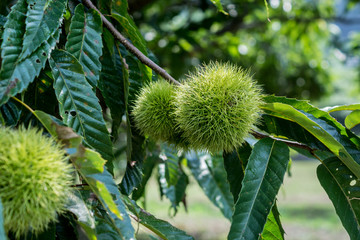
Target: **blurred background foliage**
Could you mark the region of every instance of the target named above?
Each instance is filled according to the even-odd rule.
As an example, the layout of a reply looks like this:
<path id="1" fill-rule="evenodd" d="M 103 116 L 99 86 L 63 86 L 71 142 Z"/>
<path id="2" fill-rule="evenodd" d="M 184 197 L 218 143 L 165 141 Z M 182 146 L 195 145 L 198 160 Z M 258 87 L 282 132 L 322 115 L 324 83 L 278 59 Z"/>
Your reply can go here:
<path id="1" fill-rule="evenodd" d="M 358 89 L 358 76 L 355 71 L 359 69 L 360 37 L 360 19 L 358 1 L 334 0 L 317 0 L 313 1 L 305 0 L 268 0 L 268 14 L 263 0 L 222 0 L 225 13 L 219 13 L 210 0 L 170 0 L 166 1 L 158 0 L 129 0 L 129 10 L 147 42 L 149 47 L 158 59 L 160 66 L 164 66 L 175 78 L 182 79 L 187 73 L 200 64 L 211 60 L 230 61 L 246 68 L 250 68 L 254 76 L 263 87 L 266 93 L 306 99 L 317 100 L 325 99 L 327 104 L 339 104 L 357 98 L 355 93 Z"/>

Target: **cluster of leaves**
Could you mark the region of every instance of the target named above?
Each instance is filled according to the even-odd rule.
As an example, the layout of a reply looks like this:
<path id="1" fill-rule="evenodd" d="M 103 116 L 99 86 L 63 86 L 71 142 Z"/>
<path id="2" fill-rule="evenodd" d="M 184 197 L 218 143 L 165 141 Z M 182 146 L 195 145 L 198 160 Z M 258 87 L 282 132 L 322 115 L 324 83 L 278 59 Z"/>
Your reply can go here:
<path id="1" fill-rule="evenodd" d="M 189 3 L 185 3 L 180 0 L 170 0 L 164 3 L 160 0 L 146 1 L 146 5 L 139 0 L 131 0 L 130 8 L 136 21 L 148 42 L 149 47 L 159 57 L 162 66 L 166 66 L 174 77 L 180 77 L 196 64 L 216 59 L 220 59 L 228 61 L 252 70 L 256 79 L 264 86 L 265 93 L 276 94 L 305 99 L 318 99 L 327 94 L 331 94 L 332 88 L 328 87 L 334 78 L 331 66 L 335 60 L 334 51 L 342 44 L 337 40 L 339 36 L 333 23 L 352 24 L 342 16 L 342 4 L 349 8 L 354 5 L 354 1 L 344 1 L 340 4 L 332 0 L 326 0 L 319 2 L 310 2 L 305 0 L 293 1 L 269 1 L 269 23 L 263 0 L 238 0 L 224 1 L 224 10 L 227 14 L 219 14 L 211 5 L 210 1 L 194 0 Z"/>
<path id="2" fill-rule="evenodd" d="M 267 97 L 264 101 L 261 129 L 264 133 L 256 135 L 261 139 L 253 146 L 247 143 L 234 151 L 211 155 L 205 152 L 179 152 L 171 146 L 165 144 L 159 145 L 141 136 L 133 125 L 131 116 L 132 102 L 143 85 L 158 78 L 150 68 L 143 64 L 121 45 L 103 25 L 100 13 L 75 1 L 57 0 L 18 0 L 8 15 L 0 17 L 1 32 L 0 117 L 1 124 L 13 127 L 32 124 L 42 128 L 63 143 L 77 172 L 77 181 L 74 187 L 74 193 L 69 196 L 66 212 L 42 234 L 35 236 L 27 235 L 31 239 L 136 239 L 135 224 L 141 224 L 162 239 L 194 239 L 186 233 L 155 217 L 138 206 L 136 201 L 144 197 L 147 182 L 156 169 L 162 195 L 169 199 L 174 210 L 178 209 L 181 202 L 186 203 L 186 188 L 189 181 L 188 173 L 192 174 L 206 195 L 231 223 L 228 239 L 285 239 L 275 201 L 289 161 L 289 146 L 299 152 L 310 154 L 320 160 L 321 164 L 317 170 L 319 181 L 328 194 L 345 228 L 352 239 L 360 239 L 360 157 L 360 139 L 349 130 L 360 121 L 358 115 L 360 105 L 344 106 L 328 109 L 330 111 L 351 110 L 346 127 L 342 126 L 325 111 L 316 108 L 304 101 L 279 97 Z M 146 56 L 152 57 L 141 34 L 127 11 L 128 5 L 126 0 L 98 0 L 97 5 L 103 14 Z M 126 153 L 127 169 L 119 169 L 116 156 Z M 0 200 L 0 239 L 6 239 L 6 233 L 3 227 L 2 205 Z M 118 170 L 125 170 L 119 185 L 115 180 Z M 220 11 L 224 11 L 219 1 L 213 0 Z M 126 135 L 126 144 L 122 144 L 122 135 Z M 175 67 L 180 64 L 171 62 Z"/>

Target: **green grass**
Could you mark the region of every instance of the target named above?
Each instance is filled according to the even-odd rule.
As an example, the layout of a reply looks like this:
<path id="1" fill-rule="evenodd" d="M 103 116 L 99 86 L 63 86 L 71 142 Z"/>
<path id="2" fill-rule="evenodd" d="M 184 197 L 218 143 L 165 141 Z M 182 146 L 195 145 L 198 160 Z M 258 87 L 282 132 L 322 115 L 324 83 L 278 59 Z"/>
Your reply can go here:
<path id="1" fill-rule="evenodd" d="M 290 240 L 346 240 L 349 238 L 342 226 L 329 199 L 317 180 L 316 173 L 316 167 L 320 164 L 315 161 L 294 161 L 291 169 L 292 177 L 286 176 L 283 185 L 278 195 L 278 206 L 284 228 L 286 233 L 285 239 Z M 190 178 L 190 183 L 187 193 L 187 198 L 188 212 L 181 206 L 176 216 L 172 217 L 169 210 L 170 202 L 165 198 L 161 201 L 156 181 L 152 179 L 147 189 L 147 210 L 152 213 L 157 217 L 167 221 L 188 233 L 198 240 L 217 240 L 226 239 L 230 226 L 230 222 L 222 216 L 221 212 L 208 200 L 193 178 Z M 146 236 L 149 232 L 140 227 L 138 239 L 152 239 Z"/>

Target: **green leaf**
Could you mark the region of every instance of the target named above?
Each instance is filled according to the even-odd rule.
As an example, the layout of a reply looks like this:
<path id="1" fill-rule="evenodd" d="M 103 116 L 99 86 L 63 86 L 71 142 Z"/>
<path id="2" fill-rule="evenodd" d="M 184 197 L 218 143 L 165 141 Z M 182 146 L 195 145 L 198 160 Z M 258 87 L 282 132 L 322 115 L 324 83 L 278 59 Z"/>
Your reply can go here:
<path id="1" fill-rule="evenodd" d="M 143 166 L 143 162 L 146 157 L 145 142 L 145 137 L 139 133 L 139 131 L 132 126 L 131 137 L 131 146 L 132 144 L 131 160 L 127 162 L 127 166 L 126 169 L 125 174 L 120 185 L 121 192 L 127 195 L 130 195 L 134 189 L 138 187 L 142 180 L 143 175 L 142 170 Z"/>
<path id="2" fill-rule="evenodd" d="M 265 104 L 263 107 L 264 111 L 268 114 L 277 117 L 296 122 L 298 124 L 312 135 L 319 141 L 323 144 L 341 160 L 342 160 L 357 177 L 360 178 L 360 161 L 356 162 L 352 156 L 347 150 L 343 144 L 349 145 L 345 138 L 344 143 L 341 133 L 347 134 L 346 130 L 342 131 L 344 128 L 339 124 L 334 125 L 341 131 L 339 135 L 339 132 L 334 127 L 330 126 L 323 120 L 318 118 L 319 116 L 307 114 L 302 110 L 297 109 L 296 103 L 292 106 L 286 103 L 273 101 L 273 102 Z M 322 111 L 318 110 L 315 108 L 312 112 L 316 114 L 323 114 L 324 119 L 332 117 L 324 115 Z M 359 153 L 357 150 L 356 152 L 358 155 Z M 334 123 L 329 119 L 327 120 Z"/>
<path id="3" fill-rule="evenodd" d="M 82 67 L 78 61 L 70 54 L 65 51 L 59 50 L 55 50 L 51 56 L 50 63 L 54 79 L 54 88 L 59 104 L 60 113 L 64 123 L 75 130 L 75 132 L 82 136 L 86 144 L 97 151 L 108 161 L 107 166 L 111 172 L 113 167 L 112 162 L 113 158 L 112 143 L 103 117 L 101 108 L 97 98 L 90 85 L 85 79 Z"/>
<path id="4" fill-rule="evenodd" d="M 275 203 L 269 215 L 268 216 L 265 226 L 260 238 L 258 239 L 269 240 L 284 240 L 284 230 L 280 221 L 280 215 L 278 211 L 276 203 Z"/>
<path id="5" fill-rule="evenodd" d="M 245 168 L 252 150 L 251 146 L 246 142 L 242 145 L 242 146 L 230 153 L 226 153 L 226 152 L 223 153 L 224 165 L 227 175 L 227 179 L 229 183 L 230 187 L 230 190 L 232 194 L 234 199 L 234 203 L 236 202 L 241 189 L 241 185 L 244 175 Z"/>
<path id="6" fill-rule="evenodd" d="M 125 113 L 125 92 L 124 87 L 125 81 L 129 81 L 126 79 L 126 72 L 127 70 L 124 65 L 123 59 L 119 52 L 114 50 L 114 46 L 110 46 L 113 50 L 111 51 L 106 47 L 104 47 L 103 56 L 100 58 L 102 67 L 100 75 L 100 79 L 98 83 L 98 86 L 104 98 L 106 104 L 110 110 L 112 121 L 112 132 L 115 138 L 116 138 L 118 130 L 122 121 L 122 117 Z M 105 36 L 106 30 L 104 34 Z"/>
<path id="7" fill-rule="evenodd" d="M 165 195 L 170 201 L 171 203 L 171 207 L 175 210 L 174 215 L 177 213 L 178 207 L 180 203 L 185 197 L 185 193 L 187 186 L 189 182 L 187 175 L 182 171 L 178 174 L 176 184 L 174 185 L 170 185 L 167 180 L 166 175 L 166 163 L 165 165 L 166 159 L 165 162 L 159 164 L 158 167 L 158 179 L 160 190 L 161 196 Z"/>
<path id="8" fill-rule="evenodd" d="M 177 182 L 181 173 L 181 168 L 180 170 L 179 165 L 181 161 L 182 156 L 178 155 L 179 151 L 174 147 L 167 144 L 161 144 L 161 148 L 162 150 L 159 156 L 164 162 L 165 166 L 165 176 L 168 186 L 171 186 L 176 185 Z"/>
<path id="9" fill-rule="evenodd" d="M 215 5 L 218 10 L 219 11 L 226 15 L 227 15 L 229 14 L 225 11 L 224 10 L 222 5 L 221 0 L 211 0 L 211 2 Z"/>
<path id="10" fill-rule="evenodd" d="M 25 90 L 30 83 L 39 75 L 40 71 L 45 65 L 47 59 L 60 36 L 60 31 L 58 30 L 44 42 L 30 55 L 20 61 L 19 56 L 22 50 L 22 44 L 25 31 L 25 18 L 27 10 L 25 0 L 19 0 L 13 8 L 5 25 L 5 29 L 3 35 L 3 41 L 1 47 L 2 51 L 1 52 L 2 61 L 0 75 L 0 106 L 7 102 L 10 97 Z"/>
<path id="11" fill-rule="evenodd" d="M 345 126 L 350 129 L 351 129 L 360 123 L 359 118 L 360 120 L 360 104 L 349 104 L 351 105 L 346 105 L 330 107 L 325 108 L 322 110 L 329 112 L 329 113 L 338 111 L 342 111 L 346 110 L 349 111 L 353 111 L 346 117 L 345 122 Z"/>
<path id="12" fill-rule="evenodd" d="M 231 219 L 233 212 L 234 201 L 232 195 L 230 191 L 230 187 L 227 181 L 222 157 L 218 156 L 214 157 L 207 153 L 203 152 L 198 154 L 194 152 L 190 152 L 185 156 L 188 162 L 188 166 L 196 180 L 206 195 L 213 204 L 219 208 L 222 213 L 226 218 Z"/>
<path id="13" fill-rule="evenodd" d="M 141 197 L 144 195 L 146 186 L 148 181 L 150 178 L 155 167 L 159 160 L 158 154 L 156 152 L 152 152 L 152 155 L 147 157 L 144 162 L 143 164 L 143 168 L 142 173 L 143 171 L 143 176 L 141 182 L 137 188 L 132 192 L 132 199 L 136 201 Z"/>
<path id="14" fill-rule="evenodd" d="M 351 129 L 360 123 L 360 110 L 356 110 L 352 112 L 345 118 L 345 126 L 350 129 Z"/>
<path id="15" fill-rule="evenodd" d="M 327 193 L 335 208 L 336 212 L 349 235 L 351 239 L 360 239 L 360 182 L 348 168 L 336 157 L 332 157 L 323 161 L 323 164 L 319 165 L 317 169 L 317 176 L 322 186 Z"/>
<path id="16" fill-rule="evenodd" d="M 38 49 L 43 43 L 48 42 L 50 37 L 55 34 L 58 29 L 62 23 L 63 15 L 67 1 L 65 0 L 54 0 L 49 2 L 45 0 L 27 0 L 28 5 L 27 8 L 28 8 L 26 20 L 26 31 L 24 36 L 23 45 L 22 51 L 20 57 L 19 56 L 20 61 L 25 59 Z"/>
<path id="17" fill-rule="evenodd" d="M 7 239 L 4 228 L 3 211 L 2 203 L 1 202 L 1 197 L 0 199 L 0 239 L 4 239 L 5 240 Z"/>
<path id="18" fill-rule="evenodd" d="M 129 210 L 133 214 L 133 218 L 142 225 L 154 233 L 162 239 L 167 240 L 190 240 L 195 238 L 188 235 L 183 231 L 173 226 L 169 223 L 163 220 L 158 219 L 138 206 L 137 206 L 135 202 L 131 200 L 127 197 L 123 196 L 125 204 L 126 204 Z"/>
<path id="19" fill-rule="evenodd" d="M 306 101 L 282 97 L 270 96 L 265 97 L 265 101 L 269 103 L 274 103 L 278 102 L 290 105 L 296 109 L 311 115 L 316 118 L 313 121 L 319 122 L 321 126 L 325 124 L 330 126 L 324 126 L 330 133 L 344 145 L 348 145 L 348 143 L 343 143 L 347 141 L 341 137 L 345 137 L 345 139 L 350 139 L 352 143 L 360 147 L 360 139 L 350 131 L 349 131 L 333 118 L 328 112 L 322 111 L 315 107 L 311 105 Z M 284 116 L 281 117 L 284 118 Z M 280 117 L 282 116 L 277 116 Z"/>
<path id="20" fill-rule="evenodd" d="M 73 54 L 76 59 L 80 62 L 83 67 L 84 73 L 87 80 L 93 88 L 94 91 L 98 83 L 101 67 L 99 58 L 101 57 L 102 53 L 102 40 L 101 36 L 102 32 L 102 22 L 99 13 L 91 8 L 86 14 L 84 11 L 84 6 L 80 3 L 75 9 L 74 15 L 73 15 L 65 48 L 69 53 Z"/>
<path id="21" fill-rule="evenodd" d="M 339 111 L 350 110 L 348 111 L 360 110 L 360 104 L 351 104 L 347 105 L 344 105 L 331 107 L 327 107 L 322 110 L 325 111 L 326 111 L 330 113 L 333 112 Z"/>
<path id="22" fill-rule="evenodd" d="M 133 239 L 135 234 L 129 217 L 126 213 L 125 206 L 121 198 L 118 188 L 111 175 L 104 166 L 105 162 L 98 153 L 86 148 L 80 147 L 76 154 L 72 155 L 74 164 L 77 170 L 88 184 L 90 188 L 98 198 L 109 216 L 109 221 L 112 227 L 116 232 L 119 239 Z"/>
<path id="23" fill-rule="evenodd" d="M 53 117 L 48 114 L 44 112 L 39 110 L 35 110 L 33 113 L 35 117 L 39 120 L 46 130 L 54 137 L 60 140 L 65 147 L 68 148 L 74 149 L 78 148 L 81 143 L 82 139 L 81 136 L 80 136 L 73 132 L 74 131 L 70 128 L 65 126 L 59 125 L 58 120 L 59 119 L 54 119 Z"/>
<path id="24" fill-rule="evenodd" d="M 139 31 L 135 25 L 132 21 L 129 21 L 129 18 L 125 17 L 115 13 L 111 13 L 113 14 L 111 15 L 123 28 L 123 29 L 129 37 L 136 48 L 137 47 L 143 54 L 147 55 L 146 43 L 145 42 Z"/>
<path id="25" fill-rule="evenodd" d="M 257 142 L 254 147 L 251 154 L 246 168 L 241 190 L 235 206 L 235 210 L 232 218 L 232 222 L 228 238 L 232 240 L 237 239 L 257 239 L 262 232 L 268 216 L 275 201 L 276 196 L 283 181 L 284 174 L 286 173 L 287 167 L 289 160 L 289 150 L 286 144 L 269 138 L 265 138 Z"/>
<path id="26" fill-rule="evenodd" d="M 78 191 L 73 191 L 75 192 L 70 195 L 69 195 L 67 204 L 66 205 L 66 210 L 67 210 L 73 213 L 77 218 L 77 223 L 81 226 L 89 240 L 96 240 L 95 220 Z"/>
<path id="27" fill-rule="evenodd" d="M 111 12 L 111 16 L 121 25 L 123 29 L 129 37 L 132 42 L 136 48 L 138 48 L 143 54 L 147 55 L 146 43 L 139 30 L 127 11 L 128 7 L 128 4 L 126 0 L 113 0 L 113 2 Z"/>
<path id="28" fill-rule="evenodd" d="M 17 125 L 20 118 L 20 116 L 22 112 L 21 108 L 18 107 L 17 105 L 18 105 L 15 101 L 11 99 L 5 104 L 0 107 L 0 112 L 4 119 L 5 123 L 5 125 L 9 126 L 13 126 Z"/>

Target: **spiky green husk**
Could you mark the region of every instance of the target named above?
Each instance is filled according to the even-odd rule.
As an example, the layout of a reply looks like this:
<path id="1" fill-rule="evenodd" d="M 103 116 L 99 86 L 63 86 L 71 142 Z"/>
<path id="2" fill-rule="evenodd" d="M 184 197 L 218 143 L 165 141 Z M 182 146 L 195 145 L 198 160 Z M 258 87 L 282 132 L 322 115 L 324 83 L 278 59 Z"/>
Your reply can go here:
<path id="1" fill-rule="evenodd" d="M 71 166 L 65 157 L 65 153 L 57 143 L 52 139 L 43 135 L 42 132 L 33 128 L 14 130 L 8 128 L 0 127 L 0 197 L 3 205 L 4 225 L 6 232 L 12 232 L 17 239 L 31 231 L 36 234 L 45 230 L 49 223 L 56 220 L 56 214 L 63 211 L 68 195 L 71 190 L 70 185 L 72 181 Z"/>
<path id="2" fill-rule="evenodd" d="M 199 150 L 207 150 L 211 152 L 215 152 L 223 150 L 229 152 L 243 143 L 245 138 L 257 122 L 260 114 L 260 106 L 262 103 L 261 90 L 255 83 L 248 72 L 234 65 L 227 63 L 212 62 L 197 69 L 195 73 L 190 75 L 187 81 L 182 84 L 178 89 L 175 102 L 176 108 L 175 114 L 179 127 L 183 131 L 183 135 L 190 143 L 192 148 Z"/>
<path id="3" fill-rule="evenodd" d="M 152 82 L 141 90 L 141 91 L 135 102 L 135 106 L 133 110 L 133 114 L 136 126 L 140 130 L 142 134 L 151 136 L 155 139 L 171 142 L 174 142 L 177 137 L 176 130 L 176 122 L 174 116 L 175 107 L 174 103 L 175 95 L 175 86 L 170 84 L 164 80 L 160 80 L 156 82 Z"/>

